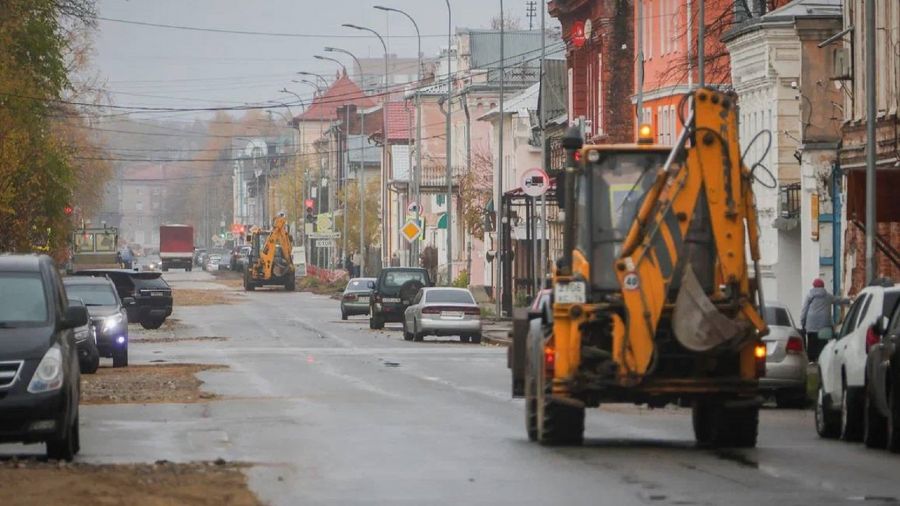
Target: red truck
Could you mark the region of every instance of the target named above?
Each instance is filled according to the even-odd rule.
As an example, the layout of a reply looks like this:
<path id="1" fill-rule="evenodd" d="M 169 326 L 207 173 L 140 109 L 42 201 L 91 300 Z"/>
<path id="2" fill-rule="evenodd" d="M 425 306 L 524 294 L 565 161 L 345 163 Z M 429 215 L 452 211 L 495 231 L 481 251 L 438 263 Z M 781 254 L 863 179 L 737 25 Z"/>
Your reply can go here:
<path id="1" fill-rule="evenodd" d="M 183 225 L 174 224 L 160 226 L 160 231 L 159 235 L 160 241 L 159 255 L 161 260 L 161 270 L 167 271 L 171 268 L 183 268 L 187 271 L 191 271 L 193 263 L 194 239 L 194 234 L 193 227 L 189 225 Z"/>

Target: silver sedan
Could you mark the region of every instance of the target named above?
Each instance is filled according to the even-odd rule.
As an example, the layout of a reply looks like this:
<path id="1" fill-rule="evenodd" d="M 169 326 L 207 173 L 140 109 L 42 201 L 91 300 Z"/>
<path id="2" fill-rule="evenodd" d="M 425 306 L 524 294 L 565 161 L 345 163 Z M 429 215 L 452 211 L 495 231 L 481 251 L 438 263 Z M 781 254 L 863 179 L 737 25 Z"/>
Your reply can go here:
<path id="1" fill-rule="evenodd" d="M 769 328 L 769 334 L 762 339 L 767 348 L 766 365 L 766 375 L 759 380 L 760 389 L 764 392 L 774 394 L 778 407 L 803 407 L 807 400 L 806 388 L 808 359 L 804 343 L 787 307 L 780 302 L 766 301 L 763 316 Z"/>
<path id="2" fill-rule="evenodd" d="M 404 339 L 420 341 L 427 335 L 440 336 L 460 336 L 461 342 L 481 343 L 482 332 L 480 308 L 469 290 L 460 288 L 428 287 L 420 290 L 404 314 L 403 327 Z"/>

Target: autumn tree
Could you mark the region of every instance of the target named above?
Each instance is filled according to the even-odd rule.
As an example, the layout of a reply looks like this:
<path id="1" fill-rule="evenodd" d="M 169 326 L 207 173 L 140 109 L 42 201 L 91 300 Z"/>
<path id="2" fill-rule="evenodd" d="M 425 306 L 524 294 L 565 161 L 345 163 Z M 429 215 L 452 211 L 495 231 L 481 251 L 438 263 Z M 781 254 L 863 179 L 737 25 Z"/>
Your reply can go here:
<path id="1" fill-rule="evenodd" d="M 346 197 L 347 221 L 347 237 L 342 239 L 346 244 L 348 253 L 355 251 L 361 251 L 359 243 L 360 219 L 359 210 L 360 206 L 359 181 L 349 179 L 347 184 L 337 192 L 339 201 L 344 203 Z M 379 177 L 367 177 L 364 200 L 365 215 L 364 220 L 364 239 L 366 248 L 379 241 L 380 227 L 380 193 L 381 183 Z M 344 216 L 338 216 L 334 222 L 334 229 L 343 233 Z"/>
<path id="2" fill-rule="evenodd" d="M 493 156 L 488 146 L 484 144 L 478 144 L 472 148 L 471 164 L 468 171 L 460 178 L 459 187 L 460 195 L 466 195 L 465 199 L 460 199 L 461 213 L 465 230 L 474 237 L 483 240 L 485 218 L 487 211 L 487 206 L 492 196 L 493 172 Z"/>

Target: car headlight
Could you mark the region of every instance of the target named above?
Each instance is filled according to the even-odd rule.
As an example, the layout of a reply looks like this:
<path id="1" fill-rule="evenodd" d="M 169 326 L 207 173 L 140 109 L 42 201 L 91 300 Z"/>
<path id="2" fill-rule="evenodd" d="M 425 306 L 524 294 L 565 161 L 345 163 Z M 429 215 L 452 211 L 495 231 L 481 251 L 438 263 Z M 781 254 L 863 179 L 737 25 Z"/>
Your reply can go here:
<path id="1" fill-rule="evenodd" d="M 60 389 L 63 384 L 63 378 L 62 355 L 59 347 L 54 344 L 45 354 L 39 363 L 31 380 L 27 388 L 28 393 L 41 393 L 48 392 Z"/>
<path id="2" fill-rule="evenodd" d="M 103 331 L 108 332 L 116 328 L 122 323 L 124 319 L 121 314 L 117 314 L 104 319 L 103 326 Z"/>

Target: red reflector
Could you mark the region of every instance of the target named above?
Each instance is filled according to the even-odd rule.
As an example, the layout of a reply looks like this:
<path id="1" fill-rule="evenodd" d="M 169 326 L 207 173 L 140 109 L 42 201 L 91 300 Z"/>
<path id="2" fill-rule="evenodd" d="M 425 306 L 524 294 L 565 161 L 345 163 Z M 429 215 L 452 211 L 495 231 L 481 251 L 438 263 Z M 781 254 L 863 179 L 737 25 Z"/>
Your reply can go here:
<path id="1" fill-rule="evenodd" d="M 552 372 L 555 362 L 555 352 L 553 348 L 548 346 L 544 348 L 544 355 L 545 367 L 548 372 Z"/>
<path id="2" fill-rule="evenodd" d="M 574 153 L 574 157 L 575 161 L 580 161 L 582 156 L 581 153 L 581 151 L 575 151 Z"/>
<path id="3" fill-rule="evenodd" d="M 870 326 L 867 331 L 865 344 L 866 346 L 866 353 L 868 353 L 871 347 L 880 342 L 880 338 L 875 332 L 872 326 Z"/>
<path id="4" fill-rule="evenodd" d="M 350 301 L 357 300 L 357 295 L 351 293 L 349 294 L 345 294 L 344 296 L 344 300 L 346 301 Z"/>
<path id="5" fill-rule="evenodd" d="M 425 314 L 438 314 L 442 311 L 439 307 L 427 307 L 423 309 L 422 308 L 422 313 Z"/>
<path id="6" fill-rule="evenodd" d="M 479 308 L 467 308 L 463 311 L 466 315 L 475 316 L 480 316 L 481 313 Z"/>
<path id="7" fill-rule="evenodd" d="M 803 353 L 803 342 L 800 337 L 795 336 L 789 338 L 786 345 L 786 351 L 789 353 Z"/>

